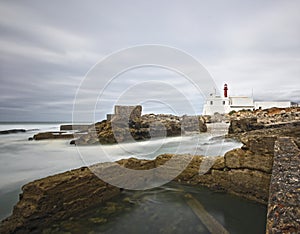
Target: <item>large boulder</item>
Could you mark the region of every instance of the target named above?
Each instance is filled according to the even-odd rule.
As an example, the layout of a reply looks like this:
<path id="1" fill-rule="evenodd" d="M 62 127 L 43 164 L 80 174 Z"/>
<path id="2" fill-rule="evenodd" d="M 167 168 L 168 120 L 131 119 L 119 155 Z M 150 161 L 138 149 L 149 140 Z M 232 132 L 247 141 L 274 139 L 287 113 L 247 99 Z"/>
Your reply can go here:
<path id="1" fill-rule="evenodd" d="M 264 126 L 263 125 L 258 123 L 257 120 L 257 118 L 253 117 L 255 118 L 247 118 L 237 119 L 231 120 L 228 133 L 231 134 L 243 133 L 244 132 L 255 130 L 264 128 Z"/>

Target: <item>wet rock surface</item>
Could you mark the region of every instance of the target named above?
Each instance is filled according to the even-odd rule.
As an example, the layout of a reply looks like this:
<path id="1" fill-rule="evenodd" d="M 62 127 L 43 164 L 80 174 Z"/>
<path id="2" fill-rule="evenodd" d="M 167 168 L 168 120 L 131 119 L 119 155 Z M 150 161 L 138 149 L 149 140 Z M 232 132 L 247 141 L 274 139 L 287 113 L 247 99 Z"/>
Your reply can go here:
<path id="1" fill-rule="evenodd" d="M 270 194 L 268 207 L 267 226 L 267 233 L 300 233 L 300 206 L 299 208 L 300 200 L 300 151 L 293 138 L 283 137 L 278 139 L 275 145 L 275 150 L 273 172 L 270 187 Z"/>

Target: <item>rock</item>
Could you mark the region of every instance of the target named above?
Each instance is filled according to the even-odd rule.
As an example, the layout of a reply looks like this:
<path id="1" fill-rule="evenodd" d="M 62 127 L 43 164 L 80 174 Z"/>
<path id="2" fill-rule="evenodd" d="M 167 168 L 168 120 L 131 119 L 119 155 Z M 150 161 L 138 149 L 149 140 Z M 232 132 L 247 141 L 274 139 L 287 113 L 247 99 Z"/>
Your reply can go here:
<path id="1" fill-rule="evenodd" d="M 40 132 L 42 133 L 38 133 L 33 136 L 34 141 L 35 140 L 39 140 L 54 139 L 67 139 L 74 138 L 73 134 L 67 134 L 64 132 Z"/>
<path id="2" fill-rule="evenodd" d="M 205 123 L 205 119 L 199 116 L 183 116 L 181 120 L 181 126 L 183 131 L 186 132 L 205 132 L 207 131 L 207 127 Z"/>
<path id="3" fill-rule="evenodd" d="M 145 140 L 157 137 L 162 137 L 179 136 L 184 133 L 192 131 L 203 132 L 207 132 L 205 121 L 202 117 L 196 116 L 187 116 L 181 117 L 170 115 L 164 115 L 162 114 L 158 115 L 150 114 L 139 116 L 140 111 L 138 107 L 135 113 L 130 120 L 122 115 L 121 114 L 115 114 L 111 120 L 104 120 L 90 126 L 86 135 L 78 135 L 76 142 L 77 145 L 95 144 L 111 144 L 124 142 Z M 118 109 L 116 113 L 120 112 Z"/>
<path id="4" fill-rule="evenodd" d="M 27 184 L 22 188 L 23 192 L 18 203 L 14 208 L 13 215 L 1 222 L 1 233 L 27 233 L 36 228 L 40 228 L 50 226 L 55 221 L 68 218 L 73 217 L 78 213 L 110 199 L 120 193 L 120 189 L 107 184 L 98 178 L 87 168 L 81 168 L 35 181 Z M 252 167 L 250 163 L 247 169 L 243 168 L 232 168 L 225 170 L 227 166 L 225 157 L 218 157 L 211 163 L 211 170 L 208 170 L 206 174 L 199 174 L 199 169 L 206 158 L 202 156 L 194 156 L 190 163 L 178 177 L 173 179 L 182 183 L 196 185 L 203 185 L 216 190 L 221 190 L 253 200 L 265 203 L 267 199 L 270 178 L 270 174 Z M 164 154 L 159 156 L 154 160 L 141 160 L 133 158 L 123 159 L 117 162 L 119 164 L 124 167 L 137 170 L 147 170 L 158 167 L 164 164 L 175 155 L 170 154 Z M 112 163 L 93 165 L 93 170 L 96 168 L 106 168 L 106 173 L 114 172 Z M 103 210 L 104 213 L 114 213 L 118 208 L 115 203 L 109 202 Z M 100 218 L 91 221 L 100 223 L 105 221 Z M 157 174 L 157 179 L 164 178 L 163 174 Z M 179 155 L 183 158 L 189 158 L 189 155 Z M 115 173 L 111 176 L 123 176 Z M 138 178 L 132 178 L 133 181 Z"/>
<path id="5" fill-rule="evenodd" d="M 274 153 L 274 149 L 275 141 L 277 140 L 277 136 L 275 135 L 266 135 L 268 136 L 260 135 L 248 135 L 245 137 L 241 137 L 241 141 L 244 145 L 243 148 L 245 149 L 249 149 L 250 151 L 255 153 L 259 155 L 271 154 L 272 156 Z"/>
<path id="6" fill-rule="evenodd" d="M 268 173 L 270 174 L 272 172 L 273 156 L 272 154 L 256 154 L 251 151 L 244 150 L 240 149 L 236 149 L 226 153 L 224 157 L 225 157 L 225 166 L 230 169 L 247 169 L 256 170 Z"/>
<path id="7" fill-rule="evenodd" d="M 257 118 L 259 123 L 266 125 L 264 124 L 276 124 L 295 121 L 299 120 L 300 107 L 293 107 L 291 108 L 272 108 L 264 110 L 246 111 L 241 111 L 233 113 L 230 115 L 229 113 L 229 118 L 232 120 L 236 120 L 248 118 Z"/>
<path id="8" fill-rule="evenodd" d="M 27 131 L 24 129 L 9 129 L 11 130 L 6 130 L 0 131 L 0 135 L 9 134 L 18 133 L 22 133 Z"/>
<path id="9" fill-rule="evenodd" d="M 22 187 L 23 193 L 20 197 L 20 200 L 14 208 L 13 213 L 10 217 L 2 221 L 0 228 L 1 228 L 1 233 L 29 233 L 37 228 L 49 227 L 53 222 L 74 216 L 84 210 L 101 203 L 119 194 L 121 189 L 112 186 L 102 181 L 87 168 L 78 169 L 59 174 L 35 181 L 27 184 Z"/>
<path id="10" fill-rule="evenodd" d="M 250 131 L 254 130 L 261 129 L 264 127 L 262 124 L 258 124 L 257 119 L 258 118 L 242 118 L 244 119 L 232 120 L 231 120 L 228 133 L 231 134 L 241 133 L 243 132 Z"/>

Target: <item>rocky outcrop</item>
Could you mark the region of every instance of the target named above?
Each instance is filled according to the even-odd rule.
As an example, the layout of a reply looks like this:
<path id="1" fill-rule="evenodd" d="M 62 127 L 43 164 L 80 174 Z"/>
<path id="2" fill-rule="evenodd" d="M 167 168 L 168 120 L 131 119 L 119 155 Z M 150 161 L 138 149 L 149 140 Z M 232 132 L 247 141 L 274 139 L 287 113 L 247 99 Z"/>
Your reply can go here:
<path id="1" fill-rule="evenodd" d="M 250 118 L 257 118 L 259 123 L 267 125 L 268 124 L 284 123 L 294 121 L 300 121 L 300 107 L 293 107 L 289 108 L 272 108 L 264 110 L 246 111 L 241 111 L 228 114 L 231 120 L 237 119 L 237 120 L 241 119 Z"/>
<path id="2" fill-rule="evenodd" d="M 235 151 L 245 150 L 251 152 L 256 151 L 257 154 L 262 155 L 258 158 L 244 155 L 242 157 L 240 153 L 229 158 L 228 155 L 232 153 L 227 153 L 227 162 L 228 165 L 248 168 L 249 166 L 257 170 L 268 174 L 272 171 L 270 184 L 267 222 L 266 233 L 300 233 L 300 210 L 299 206 L 300 196 L 300 189 L 299 185 L 300 177 L 300 152 L 299 148 L 300 144 L 300 132 L 299 109 L 295 108 L 283 109 L 274 108 L 257 113 L 256 118 L 238 119 L 232 120 L 230 128 L 229 136 L 238 139 L 245 144 L 242 148 Z M 273 160 L 268 160 L 273 157 Z"/>
<path id="3" fill-rule="evenodd" d="M 38 133 L 33 136 L 34 141 L 35 140 L 39 140 L 54 139 L 70 139 L 74 138 L 73 134 L 68 133 L 64 132 L 40 132 L 42 133 Z"/>
<path id="4" fill-rule="evenodd" d="M 267 228 L 266 226 L 267 233 L 273 234 L 274 233 L 300 233 L 300 209 L 299 205 L 300 199 L 300 150 L 293 138 L 283 137 L 284 138 L 279 138 L 275 145 L 275 150 L 273 171 L 271 180 L 267 220 Z"/>
<path id="5" fill-rule="evenodd" d="M 300 145 L 300 121 L 292 121 L 294 122 L 281 123 L 279 124 L 263 125 L 263 128 L 256 130 L 249 130 L 249 128 L 244 132 L 239 132 L 239 130 L 234 133 L 228 134 L 227 137 L 236 139 L 244 143 L 244 147 L 252 149 L 256 147 L 261 147 L 261 145 L 256 146 L 255 144 L 251 145 L 246 141 L 251 138 L 256 138 L 258 144 L 259 138 L 264 137 L 265 140 L 268 136 L 269 138 L 278 137 L 291 137 L 295 138 L 296 143 Z M 272 150 L 272 145 L 269 145 L 269 150 Z M 264 146 L 263 151 L 267 148 Z"/>
<path id="6" fill-rule="evenodd" d="M 36 228 L 48 227 L 52 223 L 58 220 L 62 220 L 77 214 L 83 210 L 101 203 L 119 194 L 121 190 L 104 182 L 97 177 L 87 168 L 81 168 L 60 174 L 31 182 L 22 187 L 23 192 L 20 196 L 20 200 L 14 208 L 12 216 L 2 221 L 0 228 L 0 233 L 40 233 Z"/>
<path id="7" fill-rule="evenodd" d="M 110 120 L 104 120 L 93 125 L 89 128 L 87 134 L 79 136 L 73 143 L 78 145 L 95 144 L 111 144 L 119 142 L 138 141 L 150 139 L 156 137 L 160 137 L 179 136 L 182 134 L 189 132 L 206 132 L 207 128 L 204 120 L 199 116 L 185 116 L 181 117 L 170 115 L 158 114 L 160 115 L 148 114 L 137 118 L 132 118 L 128 121 L 128 117 L 124 117 L 121 115 L 116 115 Z"/>
<path id="8" fill-rule="evenodd" d="M 258 118 L 245 118 L 241 119 L 231 120 L 228 132 L 230 134 L 235 134 L 250 131 L 264 128 L 264 125 L 262 124 L 258 124 L 257 119 Z"/>
<path id="9" fill-rule="evenodd" d="M 0 135 L 8 134 L 17 133 L 22 133 L 27 131 L 24 129 L 9 129 L 11 130 L 6 130 L 0 131 Z"/>
<path id="10" fill-rule="evenodd" d="M 267 124 L 263 124 L 261 121 L 260 123 L 258 118 L 246 118 L 242 119 L 239 119 L 231 120 L 228 133 L 232 135 L 237 134 L 237 135 L 242 133 L 247 132 L 258 130 L 265 130 L 272 129 L 274 130 L 279 129 L 279 130 L 287 128 L 291 129 L 300 125 L 300 121 L 296 121 L 286 122 Z"/>

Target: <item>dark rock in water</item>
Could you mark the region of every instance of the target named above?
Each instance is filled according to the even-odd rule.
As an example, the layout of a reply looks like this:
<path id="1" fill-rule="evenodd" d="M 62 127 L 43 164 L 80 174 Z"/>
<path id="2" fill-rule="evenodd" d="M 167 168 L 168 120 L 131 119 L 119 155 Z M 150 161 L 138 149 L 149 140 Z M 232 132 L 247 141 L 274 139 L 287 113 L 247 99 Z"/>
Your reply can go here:
<path id="1" fill-rule="evenodd" d="M 33 136 L 34 141 L 35 140 L 39 140 L 54 139 L 67 139 L 74 138 L 73 134 L 67 134 L 64 132 L 40 132 L 42 133 L 38 133 Z"/>
<path id="2" fill-rule="evenodd" d="M 32 137 L 30 137 L 29 136 L 28 141 L 31 141 L 35 139 Z"/>
<path id="3" fill-rule="evenodd" d="M 26 132 L 26 130 L 24 129 L 9 129 L 11 130 L 6 130 L 0 131 L 0 134 L 6 134 L 21 133 Z"/>

